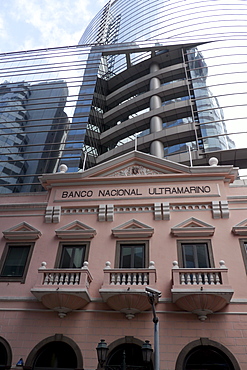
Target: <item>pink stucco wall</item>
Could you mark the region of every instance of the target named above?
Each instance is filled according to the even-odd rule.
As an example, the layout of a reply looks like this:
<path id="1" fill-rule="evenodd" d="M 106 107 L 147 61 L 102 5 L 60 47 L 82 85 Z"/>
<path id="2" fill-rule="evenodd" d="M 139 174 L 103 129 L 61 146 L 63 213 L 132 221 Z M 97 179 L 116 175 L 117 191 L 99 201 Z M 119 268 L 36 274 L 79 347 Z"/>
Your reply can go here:
<path id="1" fill-rule="evenodd" d="M 229 168 L 220 168 L 219 173 L 215 170 L 202 168 L 201 173 L 185 173 L 157 163 L 151 164 L 160 174 L 137 175 L 121 177 L 109 175 L 109 168 L 101 168 L 98 173 L 70 174 L 47 175 L 42 181 L 47 190 L 43 194 L 7 195 L 1 197 L 1 231 L 5 231 L 24 221 L 42 233 L 41 237 L 36 240 L 25 283 L 0 281 L 0 336 L 9 342 L 13 353 L 13 365 L 22 357 L 25 361 L 32 348 L 42 340 L 57 333 L 61 333 L 76 342 L 82 351 L 85 369 L 95 369 L 97 365 L 96 353 L 95 349 L 100 339 L 104 338 L 108 344 L 122 337 L 130 336 L 153 343 L 153 327 L 151 310 L 137 314 L 132 320 L 127 320 L 124 314 L 113 310 L 102 300 L 99 290 L 103 285 L 105 261 L 109 261 L 114 269 L 117 238 L 112 235 L 112 229 L 130 220 L 135 219 L 153 228 L 153 235 L 148 238 L 140 238 L 149 240 L 149 261 L 154 261 L 157 273 L 155 288 L 162 292 L 162 297 L 156 307 L 160 321 L 160 342 L 161 370 L 174 370 L 178 355 L 185 345 L 197 339 L 204 337 L 220 343 L 229 349 L 240 365 L 241 369 L 247 369 L 247 276 L 239 240 L 247 237 L 233 234 L 232 228 L 246 219 L 247 199 L 247 186 L 233 187 L 229 184 L 234 178 Z M 54 268 L 60 240 L 54 231 L 76 220 L 96 230 L 96 235 L 90 240 L 89 259 L 89 270 L 93 278 L 89 291 L 92 301 L 81 310 L 68 313 L 64 319 L 60 319 L 57 314 L 36 300 L 30 290 L 41 281 L 38 269 L 44 260 L 47 264 L 47 268 Z M 178 259 L 177 240 L 211 240 L 215 267 L 219 267 L 219 261 L 224 260 L 228 269 L 229 283 L 234 292 L 231 302 L 220 311 L 209 315 L 206 321 L 199 321 L 196 315 L 189 312 L 183 312 L 171 301 L 172 275 L 172 262 Z M 174 237 L 170 229 L 191 217 L 215 227 L 214 235 L 205 237 Z M 95 196 L 102 188 L 107 189 L 127 188 L 138 189 L 142 195 L 103 197 L 61 198 L 62 190 L 71 191 L 93 189 Z M 177 187 L 188 186 L 210 186 L 211 192 L 204 194 L 182 194 L 145 196 L 148 187 L 171 186 L 171 184 Z M 115 210 L 112 221 L 99 221 L 98 208 L 100 204 L 114 204 Z M 169 202 L 170 219 L 155 220 L 154 203 Z M 45 222 L 46 206 L 61 206 L 60 222 Z M 215 218 L 212 209 L 212 201 L 227 201 L 229 215 L 221 213 L 220 218 Z M 6 239 L 1 233 L 0 244 L 0 257 L 5 247 Z M 80 212 L 86 208 L 96 210 L 96 212 Z M 118 171 L 117 164 L 111 171 Z M 141 164 L 150 167 L 147 161 Z M 124 211 L 116 211 L 121 206 Z"/>

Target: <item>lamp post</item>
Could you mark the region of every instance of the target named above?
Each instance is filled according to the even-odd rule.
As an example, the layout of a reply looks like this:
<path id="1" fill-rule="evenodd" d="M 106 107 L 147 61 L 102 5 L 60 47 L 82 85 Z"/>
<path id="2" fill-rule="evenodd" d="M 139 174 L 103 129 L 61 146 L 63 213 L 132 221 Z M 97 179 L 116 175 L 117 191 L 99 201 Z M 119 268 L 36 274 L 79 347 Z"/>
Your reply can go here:
<path id="1" fill-rule="evenodd" d="M 153 316 L 154 330 L 154 370 L 159 370 L 160 365 L 159 346 L 159 320 L 156 314 L 155 305 L 158 301 L 161 295 L 161 292 L 151 288 L 147 287 L 146 288 L 146 293 L 149 301 L 152 307 Z"/>

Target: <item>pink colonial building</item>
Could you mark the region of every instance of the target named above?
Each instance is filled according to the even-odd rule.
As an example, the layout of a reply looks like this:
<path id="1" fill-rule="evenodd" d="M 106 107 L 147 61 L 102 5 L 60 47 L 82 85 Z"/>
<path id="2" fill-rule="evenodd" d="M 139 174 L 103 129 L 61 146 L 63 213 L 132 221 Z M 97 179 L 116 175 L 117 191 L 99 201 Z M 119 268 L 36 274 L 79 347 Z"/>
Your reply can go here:
<path id="1" fill-rule="evenodd" d="M 212 160 L 211 166 L 189 167 L 135 151 L 82 172 L 66 173 L 66 166 L 61 166 L 61 173 L 43 175 L 40 179 L 45 191 L 38 193 L 1 195 L 0 286 L 0 366 L 4 370 L 10 368 L 37 369 L 77 369 L 136 370 L 140 369 L 181 370 L 247 370 L 247 254 L 247 186 L 242 180 L 235 180 L 239 171 L 231 166 L 219 166 Z M 152 345 L 151 358 L 143 359 Z"/>

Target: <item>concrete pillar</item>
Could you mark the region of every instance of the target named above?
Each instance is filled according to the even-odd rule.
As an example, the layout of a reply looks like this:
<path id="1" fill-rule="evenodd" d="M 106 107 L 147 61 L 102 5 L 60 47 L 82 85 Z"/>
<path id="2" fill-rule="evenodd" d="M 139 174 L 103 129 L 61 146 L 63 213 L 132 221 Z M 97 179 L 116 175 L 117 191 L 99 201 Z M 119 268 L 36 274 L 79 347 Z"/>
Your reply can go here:
<path id="1" fill-rule="evenodd" d="M 156 132 L 161 131 L 163 127 L 162 124 L 162 120 L 159 116 L 155 116 L 151 118 L 150 123 L 150 132 L 152 133 Z"/>
<path id="2" fill-rule="evenodd" d="M 156 140 L 152 142 L 150 146 L 150 154 L 151 154 L 160 158 L 163 158 L 164 156 L 164 146 L 162 142 L 158 140 Z"/>
<path id="3" fill-rule="evenodd" d="M 155 95 L 151 97 L 150 100 L 150 108 L 151 110 L 156 109 L 160 107 L 161 107 L 162 104 L 161 99 L 159 96 Z"/>
<path id="4" fill-rule="evenodd" d="M 164 157 L 164 147 L 162 142 L 158 140 L 154 140 L 150 145 L 150 154 L 162 158 Z M 157 132 L 162 130 L 162 119 L 158 116 L 153 116 L 150 120 L 150 132 L 153 133 Z M 153 95 L 150 99 L 150 111 L 161 107 L 162 103 L 161 98 L 157 95 Z M 158 77 L 152 77 L 150 80 L 149 88 L 150 86 L 150 91 L 154 90 L 160 87 L 161 85 L 160 81 Z M 150 74 L 159 70 L 159 66 L 157 63 L 153 63 L 150 67 Z"/>
<path id="5" fill-rule="evenodd" d="M 160 87 L 161 85 L 160 80 L 156 77 L 154 77 L 150 79 L 150 83 L 149 86 L 150 90 L 153 90 Z"/>

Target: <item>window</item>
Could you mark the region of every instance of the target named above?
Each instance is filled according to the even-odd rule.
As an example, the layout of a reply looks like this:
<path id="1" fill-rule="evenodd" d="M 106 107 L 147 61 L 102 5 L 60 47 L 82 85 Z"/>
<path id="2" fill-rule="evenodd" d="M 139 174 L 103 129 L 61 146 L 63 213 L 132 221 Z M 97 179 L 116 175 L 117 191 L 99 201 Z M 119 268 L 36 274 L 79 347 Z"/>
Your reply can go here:
<path id="1" fill-rule="evenodd" d="M 148 242 L 143 241 L 145 242 L 132 243 L 134 242 L 118 242 L 117 245 L 116 261 L 115 263 L 116 267 L 125 268 L 143 268 L 147 267 L 148 263 Z"/>
<path id="2" fill-rule="evenodd" d="M 57 266 L 60 268 L 80 268 L 82 267 L 85 260 L 87 259 L 88 255 L 88 251 L 89 243 L 77 244 L 72 243 L 74 244 L 64 244 L 60 245 L 58 256 L 58 261 Z"/>
<path id="3" fill-rule="evenodd" d="M 246 271 L 247 273 L 247 240 L 240 240 L 241 249 L 244 263 L 245 265 Z"/>
<path id="4" fill-rule="evenodd" d="M 211 246 L 210 241 L 190 241 L 182 242 L 180 241 L 178 245 L 178 252 L 179 266 L 186 268 L 208 268 L 214 266 Z"/>
<path id="5" fill-rule="evenodd" d="M 10 281 L 8 280 L 19 281 L 24 282 L 30 260 L 33 247 L 33 244 L 7 244 L 4 251 L 2 258 L 1 265 L 1 271 L 0 276 L 1 280 Z"/>

